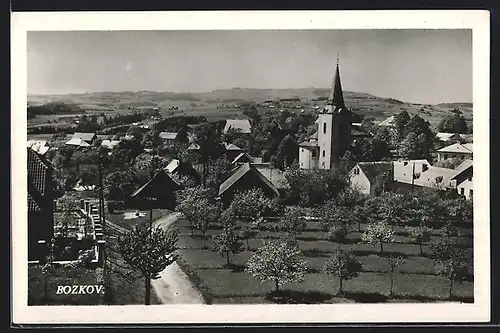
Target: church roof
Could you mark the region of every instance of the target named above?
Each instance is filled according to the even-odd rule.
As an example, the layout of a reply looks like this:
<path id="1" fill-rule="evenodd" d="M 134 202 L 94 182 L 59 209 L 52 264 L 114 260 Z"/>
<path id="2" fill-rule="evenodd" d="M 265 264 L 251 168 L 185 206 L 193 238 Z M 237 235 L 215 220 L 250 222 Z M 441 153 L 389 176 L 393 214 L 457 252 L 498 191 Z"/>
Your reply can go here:
<path id="1" fill-rule="evenodd" d="M 328 99 L 328 104 L 329 104 L 336 107 L 332 108 L 331 112 L 343 108 L 345 108 L 345 104 L 343 96 L 342 88 L 339 69 L 338 62 L 337 64 L 335 74 L 331 90 Z"/>

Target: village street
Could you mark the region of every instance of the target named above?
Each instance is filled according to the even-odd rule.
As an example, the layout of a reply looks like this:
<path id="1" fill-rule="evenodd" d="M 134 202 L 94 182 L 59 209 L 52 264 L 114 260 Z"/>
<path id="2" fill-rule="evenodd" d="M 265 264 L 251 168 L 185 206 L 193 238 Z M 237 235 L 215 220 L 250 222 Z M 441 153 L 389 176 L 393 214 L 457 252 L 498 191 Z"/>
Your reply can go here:
<path id="1" fill-rule="evenodd" d="M 164 304 L 203 304 L 203 299 L 201 295 L 191 283 L 186 275 L 175 261 L 174 263 L 166 267 L 160 274 L 161 278 L 151 281 L 152 287 L 159 300 Z M 158 219 L 155 223 L 155 227 L 159 227 L 165 230 L 170 225 L 176 221 L 181 215 L 181 213 L 175 212 Z"/>

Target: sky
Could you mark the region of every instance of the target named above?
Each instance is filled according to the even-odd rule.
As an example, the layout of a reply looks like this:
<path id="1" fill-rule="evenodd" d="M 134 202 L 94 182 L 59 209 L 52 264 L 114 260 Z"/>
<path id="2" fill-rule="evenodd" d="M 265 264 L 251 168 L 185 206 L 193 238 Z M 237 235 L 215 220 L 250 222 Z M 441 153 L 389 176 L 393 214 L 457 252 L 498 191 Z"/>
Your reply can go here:
<path id="1" fill-rule="evenodd" d="M 205 92 L 219 89 L 244 88 L 274 89 L 289 88 L 327 88 L 331 86 L 338 54 L 343 90 L 368 93 L 380 97 L 398 99 L 407 102 L 431 104 L 449 102 L 472 102 L 472 30 L 279 30 L 255 31 L 68 31 L 28 32 L 27 43 L 28 79 L 28 94 L 61 94 L 108 91 L 136 91 Z"/>

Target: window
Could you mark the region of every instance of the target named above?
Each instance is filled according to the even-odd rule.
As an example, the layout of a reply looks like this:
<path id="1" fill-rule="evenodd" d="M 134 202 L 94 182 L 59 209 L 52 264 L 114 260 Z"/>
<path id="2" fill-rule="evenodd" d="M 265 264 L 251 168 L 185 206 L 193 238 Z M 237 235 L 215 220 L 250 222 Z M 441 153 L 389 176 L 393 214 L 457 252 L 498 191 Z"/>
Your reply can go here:
<path id="1" fill-rule="evenodd" d="M 469 195 L 472 200 L 473 194 L 473 189 L 470 189 L 469 191 Z"/>
<path id="2" fill-rule="evenodd" d="M 325 150 L 322 151 L 322 156 L 325 157 Z"/>
<path id="3" fill-rule="evenodd" d="M 312 158 L 315 158 L 313 159 L 317 158 L 317 151 L 318 150 L 314 149 L 312 151 Z"/>
<path id="4" fill-rule="evenodd" d="M 354 174 L 357 175 L 359 174 L 359 169 L 357 168 L 354 169 Z"/>
<path id="5" fill-rule="evenodd" d="M 465 195 L 465 190 L 462 186 L 462 188 L 460 188 L 460 193 L 461 195 Z"/>
<path id="6" fill-rule="evenodd" d="M 446 159 L 448 158 L 448 155 L 447 154 L 443 154 L 443 158 Z"/>
<path id="7" fill-rule="evenodd" d="M 323 133 L 326 133 L 327 128 L 327 124 L 326 121 L 323 125 Z"/>

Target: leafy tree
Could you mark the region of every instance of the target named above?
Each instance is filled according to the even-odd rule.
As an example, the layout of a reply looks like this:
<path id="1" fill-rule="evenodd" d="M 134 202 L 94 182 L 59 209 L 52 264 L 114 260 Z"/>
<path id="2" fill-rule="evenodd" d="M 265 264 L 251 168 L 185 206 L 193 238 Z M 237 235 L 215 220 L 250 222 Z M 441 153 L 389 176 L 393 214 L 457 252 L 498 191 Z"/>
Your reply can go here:
<path id="1" fill-rule="evenodd" d="M 219 218 L 221 228 L 223 229 L 234 229 L 236 226 L 236 216 L 233 207 L 230 206 L 221 212 L 220 219 Z"/>
<path id="2" fill-rule="evenodd" d="M 118 170 L 107 174 L 103 181 L 105 192 L 107 199 L 112 200 L 123 201 L 127 201 L 129 197 L 135 189 L 137 182 L 137 178 L 134 172 L 130 170 Z"/>
<path id="3" fill-rule="evenodd" d="M 300 234 L 306 229 L 306 224 L 305 220 L 301 217 L 302 213 L 301 209 L 299 209 L 294 207 L 286 211 L 282 217 L 277 220 L 273 222 L 273 228 L 282 234 L 282 236 L 287 237 L 296 238 Z"/>
<path id="4" fill-rule="evenodd" d="M 334 201 L 328 203 L 320 208 L 319 209 L 320 223 L 324 230 L 328 232 L 327 237 L 332 240 L 336 240 L 340 241 L 344 241 L 349 232 L 352 224 L 356 223 L 356 218 L 354 214 L 352 209 L 348 207 L 336 205 Z"/>
<path id="5" fill-rule="evenodd" d="M 457 133 L 467 133 L 468 128 L 464 116 L 458 113 L 453 113 L 452 115 L 448 115 L 443 118 L 439 123 L 437 127 L 440 132 Z"/>
<path id="6" fill-rule="evenodd" d="M 290 165 L 298 159 L 298 150 L 299 148 L 297 143 L 290 134 L 285 136 L 281 142 L 278 147 L 278 152 L 277 157 L 278 159 L 276 167 L 283 168 Z"/>
<path id="7" fill-rule="evenodd" d="M 384 221 L 379 222 L 373 222 L 368 225 L 361 238 L 362 242 L 372 244 L 380 244 L 380 252 L 383 253 L 383 242 L 394 242 L 394 232 L 392 228 Z"/>
<path id="8" fill-rule="evenodd" d="M 302 258 L 299 247 L 288 242 L 280 241 L 272 241 L 265 244 L 260 248 L 248 259 L 246 271 L 256 278 L 262 281 L 273 281 L 275 284 L 275 290 L 278 291 L 280 287 L 289 282 L 296 283 L 303 281 L 307 268 L 307 261 Z"/>
<path id="9" fill-rule="evenodd" d="M 80 175 L 80 179 L 81 185 L 86 187 L 89 186 L 89 187 L 94 185 L 97 186 L 98 184 L 98 168 L 95 166 L 89 166 L 91 167 L 85 169 Z"/>
<path id="10" fill-rule="evenodd" d="M 247 250 L 250 250 L 249 240 L 256 237 L 258 233 L 258 229 L 248 224 L 246 224 L 242 226 L 240 230 L 240 237 L 246 241 L 246 246 Z"/>
<path id="11" fill-rule="evenodd" d="M 210 161 L 217 159 L 223 155 L 225 151 L 225 147 L 222 145 L 221 138 L 221 132 L 217 125 L 210 123 L 206 123 L 196 127 L 195 130 L 195 138 L 194 142 L 200 146 L 198 153 L 200 163 L 203 163 L 204 168 L 203 175 L 203 181 L 206 183 L 208 175 L 208 165 Z"/>
<path id="12" fill-rule="evenodd" d="M 231 228 L 227 229 L 223 229 L 218 235 L 213 236 L 213 250 L 226 257 L 227 261 L 227 265 L 230 265 L 230 254 L 235 255 L 239 253 L 243 250 L 243 243 L 240 236 Z"/>
<path id="13" fill-rule="evenodd" d="M 176 260 L 176 256 L 175 251 L 177 250 L 178 232 L 176 229 L 169 229 L 165 231 L 160 228 L 154 228 L 147 224 L 141 224 L 132 229 L 130 232 L 120 236 L 118 240 L 120 252 L 127 264 L 134 270 L 140 272 L 145 279 L 145 304 L 149 306 L 150 302 L 151 287 L 150 280 L 160 278 L 159 273 Z"/>
<path id="14" fill-rule="evenodd" d="M 237 216 L 245 219 L 252 223 L 256 222 L 263 217 L 266 212 L 266 210 L 270 207 L 271 201 L 267 198 L 262 190 L 257 188 L 255 188 L 248 190 L 239 192 L 235 194 L 233 199 L 230 205 L 232 209 Z"/>
<path id="15" fill-rule="evenodd" d="M 454 282 L 458 282 L 462 283 L 468 275 L 470 269 L 469 264 L 469 260 L 467 257 L 467 253 L 462 249 L 458 248 L 450 249 L 449 254 L 446 259 L 438 259 L 436 262 L 436 269 L 437 273 L 449 279 L 448 297 L 451 298 L 452 296 L 452 290 Z"/>
<path id="16" fill-rule="evenodd" d="M 406 263 L 406 259 L 404 257 L 400 256 L 391 255 L 387 257 L 387 261 L 390 267 L 390 279 L 391 277 L 390 286 L 390 296 L 393 296 L 393 292 L 394 278 L 395 268 L 402 265 Z"/>
<path id="17" fill-rule="evenodd" d="M 394 126 L 396 137 L 394 141 L 399 142 L 404 139 L 404 138 L 407 134 L 407 132 L 406 128 L 408 124 L 410 121 L 410 117 L 407 111 L 403 111 L 398 114 L 394 116 Z"/>
<path id="18" fill-rule="evenodd" d="M 462 163 L 463 163 L 463 160 L 459 158 L 449 158 L 436 162 L 434 165 L 434 166 L 439 167 L 451 169 L 455 169 L 457 167 Z"/>
<path id="19" fill-rule="evenodd" d="M 214 188 L 218 190 L 218 188 L 222 182 L 226 180 L 231 174 L 232 170 L 232 165 L 224 155 L 214 160 L 210 160 L 208 165 L 206 178 L 206 182 L 205 186 Z"/>
<path id="20" fill-rule="evenodd" d="M 221 212 L 220 205 L 216 204 L 212 204 L 207 200 L 203 200 L 198 202 L 198 207 L 196 207 L 195 217 L 194 224 L 195 229 L 199 230 L 202 235 L 203 243 L 203 247 L 206 247 L 206 233 L 210 228 L 213 225 L 219 220 Z"/>
<path id="21" fill-rule="evenodd" d="M 420 254 L 423 255 L 423 252 L 422 245 L 430 241 L 432 233 L 431 229 L 424 225 L 419 225 L 421 226 L 416 226 L 414 227 L 410 226 L 406 227 L 406 230 L 410 237 L 411 241 L 418 244 L 420 248 Z"/>
<path id="22" fill-rule="evenodd" d="M 345 251 L 339 247 L 333 256 L 328 260 L 326 262 L 323 269 L 324 273 L 330 276 L 339 277 L 339 289 L 338 294 L 343 296 L 343 281 L 353 278 L 358 276 L 360 271 L 361 271 L 362 265 L 356 258 L 351 250 Z"/>

